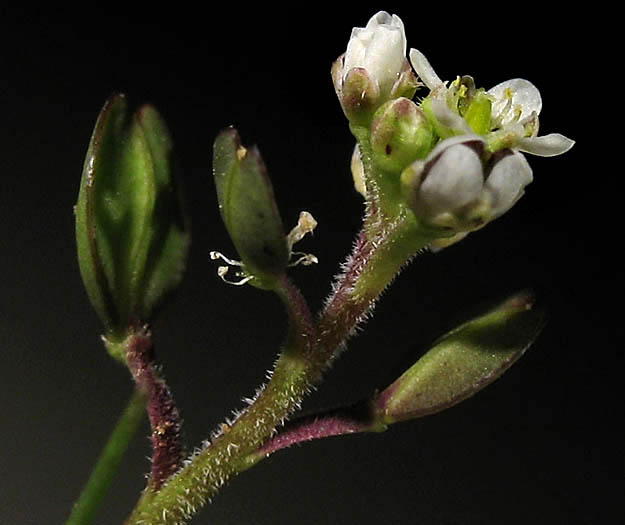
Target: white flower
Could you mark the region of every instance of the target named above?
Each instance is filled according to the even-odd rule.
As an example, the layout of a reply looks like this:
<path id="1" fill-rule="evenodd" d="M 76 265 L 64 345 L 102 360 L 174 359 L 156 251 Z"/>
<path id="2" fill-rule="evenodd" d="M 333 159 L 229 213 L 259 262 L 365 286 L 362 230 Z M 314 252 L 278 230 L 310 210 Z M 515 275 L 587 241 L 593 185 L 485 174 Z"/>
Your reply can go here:
<path id="1" fill-rule="evenodd" d="M 499 128 L 514 132 L 519 137 L 516 149 L 532 154 L 542 156 L 553 156 L 563 154 L 574 145 L 574 141 L 558 133 L 554 133 L 543 136 L 536 136 L 538 129 L 538 117 L 542 108 L 542 101 L 539 90 L 529 81 L 522 79 L 512 79 L 501 83 L 486 92 L 493 97 L 492 114 L 493 124 Z M 530 136 L 525 136 L 528 123 L 533 129 Z"/>
<path id="2" fill-rule="evenodd" d="M 365 28 L 353 28 L 344 58 L 343 67 L 343 81 L 352 69 L 357 68 L 365 69 L 370 78 L 377 86 L 381 95 L 387 97 L 401 73 L 406 58 L 406 39 L 403 23 L 399 17 L 380 11 L 371 18 Z"/>
<path id="3" fill-rule="evenodd" d="M 414 162 L 402 175 L 402 183 L 412 209 L 419 218 L 431 226 L 447 229 L 454 233 L 468 232 L 479 228 L 508 211 L 524 193 L 524 189 L 532 180 L 532 171 L 524 156 L 518 152 L 508 149 L 491 154 L 487 150 L 487 143 L 483 137 L 474 134 L 449 138 L 440 142 L 425 159 Z"/>
<path id="4" fill-rule="evenodd" d="M 542 108 L 542 101 L 539 90 L 529 81 L 522 79 L 513 79 L 501 83 L 486 92 L 492 101 L 491 130 L 493 141 L 500 139 L 502 143 L 509 145 L 518 150 L 541 156 L 552 156 L 564 153 L 574 145 L 574 141 L 558 133 L 541 136 L 536 136 L 538 131 L 538 116 Z M 413 67 L 422 81 L 431 91 L 431 109 L 437 120 L 444 126 L 451 129 L 456 134 L 470 133 L 471 129 L 467 122 L 447 104 L 447 86 L 438 76 L 424 55 L 416 49 L 411 49 L 409 57 Z"/>

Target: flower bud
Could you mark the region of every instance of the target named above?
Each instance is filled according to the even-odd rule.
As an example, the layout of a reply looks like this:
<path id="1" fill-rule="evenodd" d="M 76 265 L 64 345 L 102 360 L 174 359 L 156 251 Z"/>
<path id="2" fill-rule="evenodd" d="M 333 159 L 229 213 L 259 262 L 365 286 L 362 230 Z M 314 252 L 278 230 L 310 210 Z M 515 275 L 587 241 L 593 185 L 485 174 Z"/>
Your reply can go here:
<path id="1" fill-rule="evenodd" d="M 345 53 L 334 63 L 332 75 L 336 91 L 346 116 L 351 120 L 371 119 L 372 111 L 391 98 L 402 96 L 412 96 L 417 86 L 417 82 L 406 58 L 406 39 L 403 23 L 399 17 L 380 11 L 372 17 L 365 28 L 353 28 Z"/>
<path id="2" fill-rule="evenodd" d="M 242 146 L 237 131 L 231 127 L 220 133 L 215 141 L 214 148 L 213 170 L 217 191 L 220 213 L 234 245 L 241 259 L 243 270 L 247 277 L 255 277 L 250 283 L 262 288 L 271 286 L 277 276 L 284 272 L 289 261 L 290 251 L 280 214 L 274 196 L 273 188 L 260 154 L 256 148 L 248 149 Z"/>
<path id="3" fill-rule="evenodd" d="M 499 377 L 517 361 L 538 336 L 545 323 L 545 311 L 535 306 L 535 300 L 530 292 L 521 292 L 504 301 L 486 313 L 459 326 L 438 340 L 428 352 L 391 385 L 377 395 L 373 405 L 377 420 L 384 425 L 424 416 L 444 410 L 473 395 Z"/>
<path id="4" fill-rule="evenodd" d="M 382 170 L 390 172 L 400 172 L 411 163 L 418 159 L 426 156 L 433 146 L 435 139 L 432 128 L 422 110 L 413 102 L 406 98 L 399 98 L 386 103 L 377 110 L 372 123 L 371 130 L 372 161 Z"/>
<path id="5" fill-rule="evenodd" d="M 512 150 L 503 150 L 494 154 L 489 153 L 484 139 L 474 134 L 446 139 L 439 143 L 425 159 L 416 161 L 403 172 L 401 178 L 403 192 L 408 204 L 419 219 L 429 226 L 446 230 L 450 234 L 475 230 L 509 210 L 523 194 L 525 186 L 532 181 L 532 171 L 522 154 Z"/>
<path id="6" fill-rule="evenodd" d="M 154 108 L 143 106 L 132 116 L 128 116 L 126 98 L 117 94 L 107 101 L 98 118 L 87 153 L 75 212 L 78 255 L 81 274 L 91 302 L 110 333 L 119 335 L 131 327 L 139 326 L 150 321 L 165 297 L 178 286 L 183 273 L 190 239 L 187 221 L 181 207 L 180 194 L 173 172 L 172 159 L 172 143 L 164 123 Z"/>

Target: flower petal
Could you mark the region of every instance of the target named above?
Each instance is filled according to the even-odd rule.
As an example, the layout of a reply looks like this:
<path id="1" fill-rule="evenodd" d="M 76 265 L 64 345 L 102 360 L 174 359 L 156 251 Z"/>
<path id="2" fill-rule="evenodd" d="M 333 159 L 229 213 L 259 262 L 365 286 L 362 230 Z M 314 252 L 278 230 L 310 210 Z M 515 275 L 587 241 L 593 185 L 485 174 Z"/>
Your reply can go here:
<path id="1" fill-rule="evenodd" d="M 481 143 L 482 147 L 486 147 L 487 144 L 483 137 L 472 133 L 465 135 L 461 135 L 448 138 L 438 142 L 425 160 L 426 164 L 435 159 L 447 149 L 458 144 L 472 145 L 476 146 Z"/>
<path id="2" fill-rule="evenodd" d="M 492 95 L 495 99 L 492 109 L 493 118 L 496 120 L 501 117 L 501 124 L 505 125 L 514 120 L 520 121 L 528 117 L 534 112 L 539 115 L 542 108 L 542 100 L 539 90 L 530 82 L 524 79 L 517 78 L 505 81 L 488 90 L 488 94 Z M 512 106 L 508 107 L 510 96 L 511 98 Z"/>
<path id="3" fill-rule="evenodd" d="M 420 188 L 420 199 L 430 212 L 434 215 L 447 212 L 454 213 L 460 208 L 474 200 L 478 197 L 482 189 L 484 180 L 481 160 L 473 149 L 463 144 L 456 144 L 447 148 L 433 164 L 430 168 Z"/>
<path id="4" fill-rule="evenodd" d="M 492 199 L 492 207 L 493 219 L 498 217 L 505 213 L 513 206 L 523 193 L 524 189 L 533 179 L 532 170 L 524 156 L 520 153 L 508 150 L 509 152 L 495 163 L 485 183 L 485 189 L 490 195 Z"/>
<path id="5" fill-rule="evenodd" d="M 405 59 L 406 45 L 405 37 L 400 29 L 396 27 L 386 26 L 380 26 L 374 34 L 366 49 L 364 67 L 369 73 L 372 78 L 377 80 L 382 93 L 387 94 L 391 89 L 398 77 L 403 65 Z"/>
<path id="6" fill-rule="evenodd" d="M 446 89 L 442 87 L 438 91 L 438 93 L 432 96 L 431 107 L 433 113 L 435 117 L 441 125 L 457 133 L 468 134 L 474 134 L 473 130 L 463 117 L 453 111 L 448 105 L 446 99 Z"/>
<path id="7" fill-rule="evenodd" d="M 369 42 L 372 36 L 372 31 L 361 28 L 353 28 L 352 32 L 344 57 L 343 77 L 345 77 L 354 67 L 362 67 L 365 61 L 366 44 Z"/>
<path id="8" fill-rule="evenodd" d="M 414 48 L 410 50 L 409 58 L 410 56 L 410 61 L 418 76 L 425 85 L 431 90 L 433 90 L 437 87 L 443 85 L 443 83 L 434 70 L 425 56 L 419 51 Z"/>
<path id="9" fill-rule="evenodd" d="M 520 139 L 517 146 L 517 149 L 534 155 L 546 157 L 556 156 L 564 153 L 573 147 L 576 142 L 558 133 L 553 133 L 548 135 L 524 138 Z"/>

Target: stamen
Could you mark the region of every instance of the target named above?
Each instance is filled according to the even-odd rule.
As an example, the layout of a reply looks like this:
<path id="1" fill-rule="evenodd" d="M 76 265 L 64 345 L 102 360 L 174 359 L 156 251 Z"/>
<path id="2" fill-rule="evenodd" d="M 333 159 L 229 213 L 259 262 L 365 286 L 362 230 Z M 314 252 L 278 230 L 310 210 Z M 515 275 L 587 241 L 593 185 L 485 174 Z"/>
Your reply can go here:
<path id="1" fill-rule="evenodd" d="M 309 265 L 318 263 L 318 259 L 315 255 L 292 251 L 293 245 L 301 240 L 306 234 L 311 233 L 311 235 L 317 224 L 317 222 L 309 212 L 303 211 L 300 213 L 297 225 L 291 230 L 287 237 L 287 242 L 290 254 L 290 260 L 295 256 L 299 257 L 294 261 L 289 263 L 287 267 L 293 267 L 299 265 L 309 266 Z"/>
<path id="2" fill-rule="evenodd" d="M 242 263 L 239 261 L 230 259 L 225 256 L 221 253 L 216 251 L 211 251 L 209 255 L 211 259 L 212 260 L 216 260 L 220 259 L 232 266 L 242 266 Z"/>
<path id="3" fill-rule="evenodd" d="M 251 275 L 246 276 L 244 272 L 236 271 L 235 275 L 242 278 L 238 281 L 234 281 L 227 279 L 226 275 L 229 271 L 231 267 L 225 266 L 219 266 L 217 272 L 218 276 L 225 282 L 232 285 L 236 286 L 240 286 L 244 285 L 255 277 Z"/>
<path id="4" fill-rule="evenodd" d="M 287 242 L 290 252 L 294 244 L 298 242 L 308 233 L 312 233 L 317 226 L 317 222 L 311 214 L 305 210 L 300 213 L 297 225 L 291 230 L 287 237 Z"/>
<path id="5" fill-rule="evenodd" d="M 300 252 L 294 252 L 290 255 L 300 257 L 296 261 L 288 263 L 288 267 L 293 267 L 299 265 L 307 266 L 318 263 L 318 258 L 312 254 L 308 254 Z"/>
<path id="6" fill-rule="evenodd" d="M 232 265 L 233 266 L 241 268 L 243 265 L 240 261 L 229 259 L 221 253 L 216 251 L 211 251 L 209 255 L 212 260 L 222 260 L 231 266 L 220 266 L 217 269 L 217 275 L 225 282 L 232 285 L 240 286 L 245 284 L 255 277 L 252 275 L 248 275 L 244 272 L 239 270 L 235 272 L 235 276 L 241 278 L 239 281 L 234 281 L 230 280 L 226 277 Z"/>
<path id="7" fill-rule="evenodd" d="M 538 133 L 539 129 L 539 121 L 537 112 L 533 111 L 528 117 L 519 122 L 523 126 L 525 133 L 525 137 L 536 137 Z"/>

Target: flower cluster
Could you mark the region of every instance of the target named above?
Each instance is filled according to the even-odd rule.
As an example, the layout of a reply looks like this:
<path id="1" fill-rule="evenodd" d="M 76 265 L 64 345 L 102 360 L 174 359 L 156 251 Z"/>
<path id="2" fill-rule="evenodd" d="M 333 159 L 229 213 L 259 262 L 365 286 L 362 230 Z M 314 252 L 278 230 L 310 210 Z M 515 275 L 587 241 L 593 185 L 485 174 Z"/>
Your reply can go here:
<path id="1" fill-rule="evenodd" d="M 333 67 L 334 84 L 343 109 L 351 124 L 367 131 L 357 135 L 358 145 L 353 164 L 358 190 L 367 197 L 366 188 L 379 182 L 381 176 L 392 178 L 391 184 L 400 185 L 402 199 L 422 223 L 441 230 L 441 236 L 454 241 L 507 212 L 524 193 L 524 187 L 532 181 L 532 171 L 523 153 L 544 156 L 560 155 L 571 148 L 575 142 L 560 134 L 538 135 L 542 99 L 539 90 L 528 80 L 514 79 L 503 82 L 488 90 L 476 87 L 472 77 L 464 75 L 451 82 L 443 82 L 421 52 L 412 48 L 407 61 L 404 25 L 399 17 L 380 11 L 372 17 L 364 28 L 354 28 L 345 53 Z M 412 100 L 417 86 L 424 86 L 430 91 L 419 104 Z M 367 162 L 358 162 L 359 151 L 368 152 Z M 448 245 L 449 241 L 441 240 L 440 245 Z"/>

